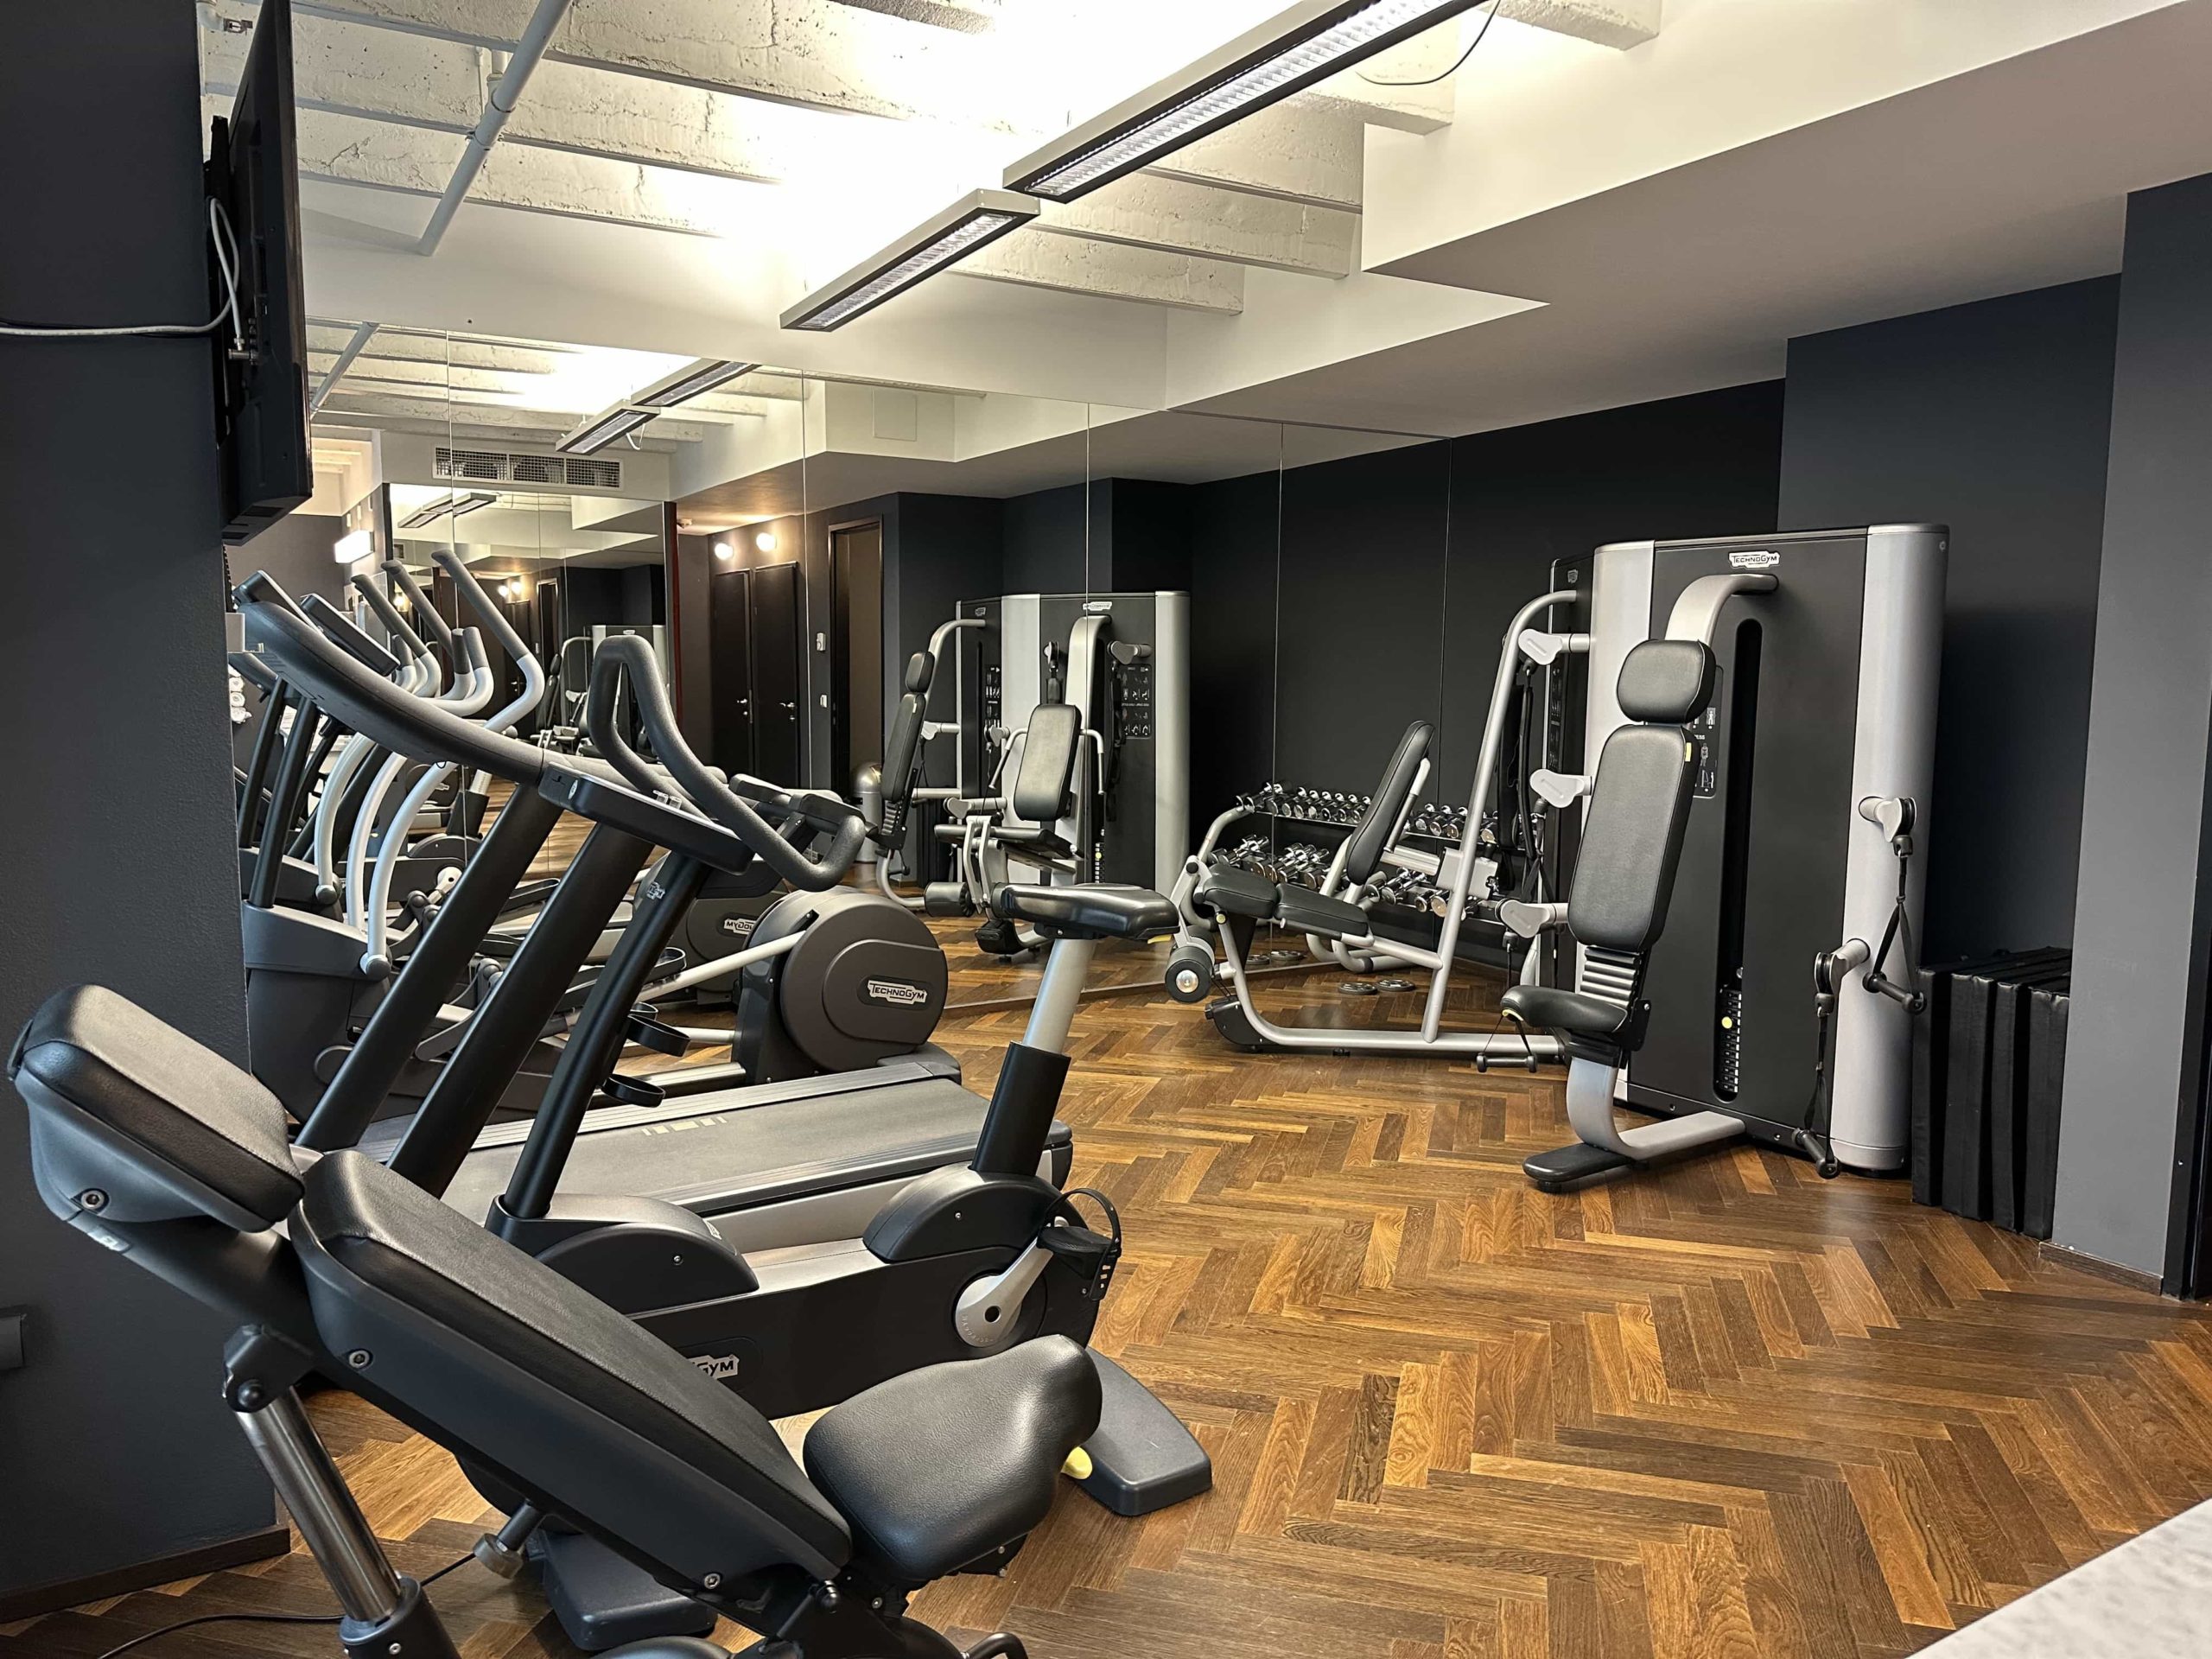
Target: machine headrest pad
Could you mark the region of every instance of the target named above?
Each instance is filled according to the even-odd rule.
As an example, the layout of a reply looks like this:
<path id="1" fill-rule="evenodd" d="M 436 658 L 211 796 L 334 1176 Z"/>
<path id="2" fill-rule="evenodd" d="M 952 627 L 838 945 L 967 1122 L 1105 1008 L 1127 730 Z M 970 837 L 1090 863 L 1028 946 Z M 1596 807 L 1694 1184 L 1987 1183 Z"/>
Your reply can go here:
<path id="1" fill-rule="evenodd" d="M 1646 640 L 1631 648 L 1624 660 L 1618 683 L 1618 701 L 1624 714 L 1631 721 L 1649 724 L 1684 724 L 1711 701 L 1717 674 L 1717 664 L 1710 650 L 1697 639 Z"/>
<path id="2" fill-rule="evenodd" d="M 927 652 L 916 652 L 910 658 L 905 671 L 904 691 L 925 696 L 933 680 L 934 661 Z"/>

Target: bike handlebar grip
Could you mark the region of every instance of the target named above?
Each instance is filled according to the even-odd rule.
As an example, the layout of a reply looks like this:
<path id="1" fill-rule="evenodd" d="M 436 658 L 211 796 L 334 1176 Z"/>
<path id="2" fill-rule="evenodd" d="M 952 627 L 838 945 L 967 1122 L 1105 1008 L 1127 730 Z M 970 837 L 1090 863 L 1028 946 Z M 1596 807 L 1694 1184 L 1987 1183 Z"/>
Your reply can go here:
<path id="1" fill-rule="evenodd" d="M 453 641 L 453 629 L 403 563 L 396 558 L 387 558 L 381 567 L 388 580 L 396 585 L 409 601 L 414 613 L 436 639 L 438 644 L 450 648 Z"/>
<path id="2" fill-rule="evenodd" d="M 649 644 L 638 636 L 613 636 L 601 643 L 595 656 L 586 720 L 594 745 L 613 759 L 604 741 L 612 737 L 628 760 L 612 762 L 637 785 L 628 765 L 645 765 L 621 741 L 614 716 L 626 686 L 663 766 L 695 805 L 742 841 L 778 874 L 798 888 L 818 891 L 835 887 L 850 868 L 867 837 L 868 827 L 856 813 L 839 829 L 825 852 L 813 855 L 797 848 L 703 765 L 679 731 Z M 650 792 L 658 785 L 638 784 Z"/>
<path id="3" fill-rule="evenodd" d="M 387 597 L 365 573 L 357 573 L 351 577 L 351 583 L 362 596 L 389 636 L 412 656 L 422 657 L 429 654 L 423 641 Z"/>
<path id="4" fill-rule="evenodd" d="M 396 675 L 402 666 L 399 659 L 353 623 L 351 619 L 320 594 L 309 594 L 305 602 L 305 615 L 332 641 L 372 671 L 387 677 Z"/>

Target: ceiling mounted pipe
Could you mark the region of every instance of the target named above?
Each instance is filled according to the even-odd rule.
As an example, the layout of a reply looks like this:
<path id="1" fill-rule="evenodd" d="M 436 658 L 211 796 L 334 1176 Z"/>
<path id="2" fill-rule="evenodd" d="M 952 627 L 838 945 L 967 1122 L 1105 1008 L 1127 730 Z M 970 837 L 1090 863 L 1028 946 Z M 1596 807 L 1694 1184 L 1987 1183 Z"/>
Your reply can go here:
<path id="1" fill-rule="evenodd" d="M 426 257 L 435 253 L 457 209 L 468 193 L 555 34 L 569 10 L 570 0 L 540 0 L 505 66 L 492 84 L 481 118 L 469 135 L 456 170 L 436 206 L 416 251 Z"/>

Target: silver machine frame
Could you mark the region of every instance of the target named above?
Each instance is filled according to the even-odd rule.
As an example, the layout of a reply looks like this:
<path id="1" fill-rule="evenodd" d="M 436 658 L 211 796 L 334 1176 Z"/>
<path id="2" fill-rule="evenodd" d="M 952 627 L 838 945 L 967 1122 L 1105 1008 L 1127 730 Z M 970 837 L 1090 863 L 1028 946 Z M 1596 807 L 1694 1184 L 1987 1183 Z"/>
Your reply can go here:
<path id="1" fill-rule="evenodd" d="M 1531 1065 L 1563 1058 L 1563 1046 L 1551 1034 L 1505 1030 L 1477 1033 L 1445 1029 L 1444 1020 L 1461 934 L 1478 872 L 1494 867 L 1478 849 L 1482 815 L 1493 792 L 1522 639 L 1553 607 L 1572 603 L 1579 595 L 1565 589 L 1534 598 L 1517 611 L 1503 636 L 1460 840 L 1435 855 L 1394 844 L 1387 861 L 1422 872 L 1446 886 L 1446 899 L 1438 941 L 1433 948 L 1373 935 L 1337 941 L 1336 959 L 1369 957 L 1427 972 L 1429 982 L 1419 1027 L 1338 1028 L 1284 1025 L 1269 1020 L 1256 1010 L 1246 970 L 1225 916 L 1211 920 L 1220 941 L 1217 973 L 1224 973 L 1244 1018 L 1257 1036 L 1271 1046 L 1344 1052 L 1459 1056 L 1486 1062 Z M 1173 897 L 1194 924 L 1200 920 L 1190 906 L 1203 868 L 1195 859 L 1178 875 Z M 1540 982 L 1540 952 L 1531 950 L 1522 968 L 1522 982 Z M 1230 820 L 1217 818 L 1210 843 Z M 1203 933 L 1194 927 L 1187 942 L 1204 944 Z"/>
<path id="2" fill-rule="evenodd" d="M 1923 825 L 1931 789 L 1948 531 L 1936 524 L 1889 524 L 1820 535 L 1865 537 L 1850 767 L 1827 808 L 1847 823 L 1841 904 L 1830 934 L 1808 952 L 1802 995 L 1814 997 L 1815 960 L 1827 965 L 1834 993 L 1833 1053 L 1828 1065 L 1828 1141 L 1840 1165 L 1875 1173 L 1899 1169 L 1908 1158 L 1912 1011 L 1894 995 L 1874 995 L 1872 941 L 1883 938 L 1898 893 L 1895 834 L 1900 822 Z M 1583 753 L 1592 764 L 1611 732 L 1626 722 L 1615 696 L 1619 667 L 1630 649 L 1651 634 L 1655 566 L 1672 550 L 1729 550 L 1731 570 L 1691 580 L 1673 603 L 1662 637 L 1712 643 L 1724 618 L 1788 597 L 1793 543 L 1820 538 L 1803 533 L 1726 542 L 1614 543 L 1596 550 L 1586 635 L 1529 638 L 1520 646 L 1539 659 L 1580 653 L 1588 666 Z M 1799 1116 L 1800 1101 L 1759 1101 L 1664 1115 L 1633 1128 L 1621 1125 L 1615 1107 L 1666 1114 L 1663 1104 L 1636 1094 L 1636 1055 L 1619 1067 L 1579 1057 L 1570 1061 L 1567 1107 L 1580 1140 L 1634 1165 L 1736 1138 Z M 1710 1020 L 1711 988 L 1646 980 L 1642 993 L 1657 1019 Z M 1573 920 L 1565 904 L 1509 906 L 1508 924 L 1529 937 Z M 1538 789 L 1563 810 L 1588 792 L 1588 778 L 1539 773 Z M 1905 869 L 1905 911 L 1916 931 L 1924 907 L 1924 858 Z M 1605 976 L 1577 947 L 1578 983 L 1587 995 L 1608 996 Z"/>

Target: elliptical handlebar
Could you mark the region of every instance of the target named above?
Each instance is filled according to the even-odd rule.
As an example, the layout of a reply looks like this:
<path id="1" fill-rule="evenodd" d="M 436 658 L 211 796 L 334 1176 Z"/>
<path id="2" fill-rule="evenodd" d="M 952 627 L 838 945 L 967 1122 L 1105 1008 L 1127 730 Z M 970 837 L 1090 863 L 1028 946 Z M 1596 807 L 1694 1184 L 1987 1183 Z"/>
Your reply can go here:
<path id="1" fill-rule="evenodd" d="M 602 642 L 594 655 L 586 713 L 586 728 L 594 747 L 623 777 L 644 793 L 658 792 L 663 785 L 621 734 L 619 714 L 629 698 L 664 769 L 696 806 L 750 847 L 778 875 L 796 887 L 820 892 L 836 886 L 851 868 L 869 831 L 865 820 L 855 811 L 837 826 L 827 848 L 817 855 L 796 845 L 705 766 L 683 737 L 666 696 L 650 645 L 635 635 L 615 635 Z"/>
<path id="2" fill-rule="evenodd" d="M 422 639 L 387 597 L 365 574 L 357 573 L 351 577 L 351 585 L 359 594 L 392 641 L 396 652 L 403 652 L 415 658 L 429 658 L 430 652 Z"/>
<path id="3" fill-rule="evenodd" d="M 454 631 L 401 560 L 387 557 L 381 567 L 388 581 L 396 586 L 409 601 L 412 612 L 435 636 L 438 644 L 450 649 L 453 644 Z"/>

